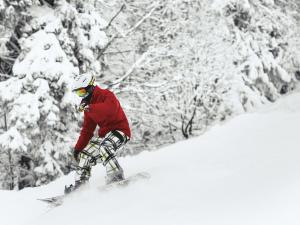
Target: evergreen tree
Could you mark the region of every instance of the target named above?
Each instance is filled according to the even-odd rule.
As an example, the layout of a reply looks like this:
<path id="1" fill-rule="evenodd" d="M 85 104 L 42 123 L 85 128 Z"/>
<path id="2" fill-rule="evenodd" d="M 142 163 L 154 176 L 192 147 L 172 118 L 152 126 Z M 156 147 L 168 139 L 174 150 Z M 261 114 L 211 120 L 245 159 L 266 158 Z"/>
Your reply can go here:
<path id="1" fill-rule="evenodd" d="M 57 177 L 70 171 L 71 158 L 68 154 L 75 142 L 78 131 L 78 116 L 75 107 L 79 100 L 70 92 L 73 76 L 78 75 L 79 71 L 97 73 L 102 66 L 94 59 L 106 42 L 106 35 L 100 28 L 106 24 L 103 20 L 85 5 L 80 5 L 76 2 L 59 1 L 53 8 L 45 4 L 30 7 L 31 20 L 22 31 L 21 36 L 17 40 L 20 47 L 20 52 L 13 65 L 11 77 L 0 83 L 0 104 L 6 107 L 8 131 L 0 135 L 2 158 L 11 160 L 1 160 L 0 167 L 2 171 L 6 171 L 2 180 L 2 187 L 11 187 L 12 178 L 16 189 L 28 186 L 34 186 L 49 182 Z M 17 143 L 11 147 L 10 142 Z"/>

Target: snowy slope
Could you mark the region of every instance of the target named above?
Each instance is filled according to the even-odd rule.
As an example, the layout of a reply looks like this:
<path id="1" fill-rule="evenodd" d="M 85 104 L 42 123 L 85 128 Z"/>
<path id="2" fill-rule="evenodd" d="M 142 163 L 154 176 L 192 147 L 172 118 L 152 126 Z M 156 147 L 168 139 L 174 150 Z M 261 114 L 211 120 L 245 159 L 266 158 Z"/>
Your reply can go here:
<path id="1" fill-rule="evenodd" d="M 59 194 L 63 190 L 64 184 L 72 182 L 72 174 L 43 187 L 31 188 L 18 192 L 0 191 L 0 225 L 15 225 L 28 224 L 32 225 L 63 224 L 82 225 L 105 224 L 152 225 L 167 224 L 174 225 L 178 224 L 259 225 L 296 225 L 300 224 L 300 158 L 298 130 L 300 126 L 300 93 L 296 93 L 285 98 L 274 104 L 255 113 L 247 114 L 235 118 L 225 124 L 216 126 L 201 137 L 178 143 L 155 152 L 145 152 L 137 156 L 122 158 L 121 162 L 128 175 L 147 170 L 151 175 L 151 179 L 133 184 L 125 188 L 115 189 L 108 192 L 101 192 L 96 188 L 103 184 L 104 171 L 101 166 L 94 168 L 90 185 L 76 195 L 69 198 L 62 206 L 49 211 L 45 204 L 34 199 Z"/>

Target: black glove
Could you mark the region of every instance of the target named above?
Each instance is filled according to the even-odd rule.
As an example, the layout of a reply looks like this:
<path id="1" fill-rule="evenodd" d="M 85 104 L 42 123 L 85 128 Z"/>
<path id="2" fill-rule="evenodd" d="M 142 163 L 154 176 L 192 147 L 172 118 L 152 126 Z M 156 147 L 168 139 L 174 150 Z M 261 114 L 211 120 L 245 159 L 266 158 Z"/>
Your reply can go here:
<path id="1" fill-rule="evenodd" d="M 82 103 L 78 106 L 78 110 L 79 112 L 88 111 L 89 109 L 89 105 L 84 102 Z"/>
<path id="2" fill-rule="evenodd" d="M 80 151 L 77 151 L 75 148 L 73 151 L 73 156 L 76 161 L 79 162 L 79 157 Z"/>
<path id="3" fill-rule="evenodd" d="M 83 98 L 77 109 L 79 112 L 87 111 L 89 110 L 89 106 L 90 98 L 85 98 L 84 100 Z"/>

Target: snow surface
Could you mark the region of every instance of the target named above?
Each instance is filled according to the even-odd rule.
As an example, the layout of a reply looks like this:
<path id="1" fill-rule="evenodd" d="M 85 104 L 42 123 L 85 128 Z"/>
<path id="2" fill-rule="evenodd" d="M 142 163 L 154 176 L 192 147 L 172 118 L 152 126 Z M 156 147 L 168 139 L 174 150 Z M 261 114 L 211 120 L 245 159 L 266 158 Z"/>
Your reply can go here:
<path id="1" fill-rule="evenodd" d="M 295 93 L 257 112 L 241 115 L 224 124 L 215 126 L 203 136 L 178 143 L 155 152 L 144 152 L 134 157 L 127 157 L 119 159 L 128 176 L 138 172 L 148 171 L 152 178 L 135 183 L 124 188 L 116 188 L 107 192 L 99 191 L 98 187 L 104 184 L 104 170 L 100 165 L 94 168 L 90 184 L 88 187 L 67 199 L 62 206 L 49 210 L 45 203 L 35 200 L 38 198 L 61 194 L 65 184 L 73 182 L 73 174 L 63 177 L 48 185 L 36 188 L 28 188 L 19 192 L 13 191 L 0 191 L 0 199 L 1 225 L 21 225 L 86 224 L 91 225 L 95 224 L 150 225 L 168 224 L 173 225 L 179 224 L 258 225 L 295 225 L 300 224 L 300 181 L 299 177 L 300 167 L 299 135 L 298 131 L 300 126 L 300 93 Z"/>

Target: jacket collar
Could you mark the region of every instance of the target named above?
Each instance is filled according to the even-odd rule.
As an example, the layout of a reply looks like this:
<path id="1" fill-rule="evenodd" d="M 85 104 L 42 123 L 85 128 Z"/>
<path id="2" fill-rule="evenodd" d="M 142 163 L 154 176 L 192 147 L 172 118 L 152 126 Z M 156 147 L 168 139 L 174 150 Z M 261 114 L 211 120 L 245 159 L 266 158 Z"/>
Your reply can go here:
<path id="1" fill-rule="evenodd" d="M 101 95 L 101 91 L 104 89 L 102 89 L 98 86 L 96 85 L 94 88 L 93 92 L 91 96 L 91 98 L 89 102 L 89 104 L 94 103 L 96 102 L 97 96 Z"/>

